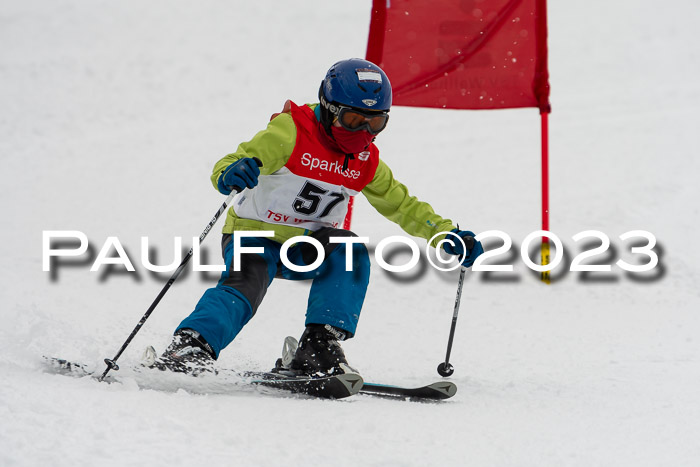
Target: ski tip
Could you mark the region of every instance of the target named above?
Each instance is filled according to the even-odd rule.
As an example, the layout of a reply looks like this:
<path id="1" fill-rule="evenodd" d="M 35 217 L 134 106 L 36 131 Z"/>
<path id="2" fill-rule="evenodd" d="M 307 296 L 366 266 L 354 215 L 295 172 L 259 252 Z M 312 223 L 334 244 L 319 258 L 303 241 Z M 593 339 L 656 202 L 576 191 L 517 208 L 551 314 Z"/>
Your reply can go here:
<path id="1" fill-rule="evenodd" d="M 457 391 L 457 385 L 451 382 L 443 381 L 441 382 L 437 382 L 429 385 L 428 387 L 434 391 L 439 394 L 445 399 L 453 397 Z"/>

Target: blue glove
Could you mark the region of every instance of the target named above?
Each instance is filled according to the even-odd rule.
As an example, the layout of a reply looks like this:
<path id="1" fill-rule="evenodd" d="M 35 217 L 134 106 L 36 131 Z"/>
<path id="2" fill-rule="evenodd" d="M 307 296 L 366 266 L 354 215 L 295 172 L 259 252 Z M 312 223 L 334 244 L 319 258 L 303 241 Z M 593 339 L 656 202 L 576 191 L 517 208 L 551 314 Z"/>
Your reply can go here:
<path id="1" fill-rule="evenodd" d="M 254 188 L 258 183 L 258 178 L 261 173 L 255 158 L 242 158 L 229 165 L 220 176 L 218 180 L 218 189 L 222 194 L 229 195 L 235 188 L 238 192 L 245 188 Z"/>
<path id="2" fill-rule="evenodd" d="M 445 238 L 451 239 L 454 244 L 454 246 L 447 242 L 442 244 L 444 250 L 449 254 L 462 256 L 461 260 L 463 267 L 471 267 L 478 256 L 484 253 L 484 252 L 481 242 L 475 240 L 475 234 L 470 231 L 462 231 L 457 229 L 453 229 L 452 232 L 461 237 L 468 251 L 465 252 L 462 244 L 457 239 L 450 235 Z"/>

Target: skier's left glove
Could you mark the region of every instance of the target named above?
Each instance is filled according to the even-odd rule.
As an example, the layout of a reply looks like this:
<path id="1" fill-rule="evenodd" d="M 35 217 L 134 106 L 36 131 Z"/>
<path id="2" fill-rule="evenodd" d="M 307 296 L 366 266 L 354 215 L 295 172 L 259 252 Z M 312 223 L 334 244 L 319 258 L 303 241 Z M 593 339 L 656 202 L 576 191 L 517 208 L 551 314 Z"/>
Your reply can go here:
<path id="1" fill-rule="evenodd" d="M 254 188 L 258 183 L 258 178 L 261 173 L 255 158 L 247 157 L 238 160 L 229 165 L 220 176 L 218 180 L 218 189 L 222 194 L 229 195 L 235 188 L 238 192 L 245 188 Z"/>
<path id="2" fill-rule="evenodd" d="M 452 232 L 460 237 L 463 241 L 464 245 L 451 235 L 449 235 L 445 238 L 449 241 L 452 236 L 451 242 L 454 244 L 447 242 L 442 243 L 443 248 L 448 254 L 459 255 L 461 258 L 462 265 L 466 267 L 471 267 L 478 256 L 484 253 L 483 247 L 481 243 L 475 239 L 475 234 L 470 231 L 462 231 L 454 228 L 451 232 Z M 464 251 L 464 247 L 466 247 L 466 252 Z"/>

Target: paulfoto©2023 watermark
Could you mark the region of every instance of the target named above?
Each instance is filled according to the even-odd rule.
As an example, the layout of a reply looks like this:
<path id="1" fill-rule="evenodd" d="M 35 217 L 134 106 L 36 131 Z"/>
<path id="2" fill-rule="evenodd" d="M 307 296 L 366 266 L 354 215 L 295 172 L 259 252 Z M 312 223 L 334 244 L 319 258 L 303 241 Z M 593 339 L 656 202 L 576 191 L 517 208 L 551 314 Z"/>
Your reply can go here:
<path id="1" fill-rule="evenodd" d="M 531 233 L 521 242 L 520 257 L 526 266 L 536 272 L 547 272 L 559 267 L 564 257 L 564 246 L 559 237 L 552 232 L 539 230 Z M 403 236 L 390 236 L 379 241 L 374 249 L 374 259 L 381 268 L 389 272 L 400 273 L 412 270 L 420 261 L 422 251 L 414 239 Z M 52 260 L 59 258 L 76 258 L 87 256 L 89 241 L 85 233 L 74 230 L 42 231 L 42 269 L 47 272 L 52 270 Z M 284 242 L 280 251 L 280 258 L 283 264 L 292 271 L 301 272 L 312 271 L 320 266 L 325 258 L 324 246 L 316 239 L 308 236 L 296 236 Z M 655 250 L 658 242 L 653 234 L 644 230 L 632 230 L 619 235 L 620 240 L 629 244 L 628 249 L 631 256 L 638 260 L 633 263 L 620 258 L 614 264 L 626 272 L 641 273 L 653 270 L 659 263 L 659 256 Z M 595 230 L 585 230 L 571 237 L 574 242 L 592 239 L 599 244 L 576 255 L 569 264 L 569 272 L 608 272 L 612 270 L 613 264 L 590 264 L 594 257 L 604 257 L 610 248 L 610 238 L 605 233 Z M 471 269 L 477 272 L 510 272 L 514 270 L 513 264 L 498 264 L 497 257 L 507 255 L 513 246 L 512 238 L 503 231 L 492 230 L 478 233 L 474 238 L 480 242 L 490 238 L 499 239 L 502 246 L 488 250 L 477 259 Z M 111 265 L 121 266 L 128 272 L 136 271 L 132 261 L 118 238 L 110 236 L 104 242 L 90 268 L 90 272 L 98 272 L 102 266 Z M 428 241 L 429 246 L 435 238 L 444 237 L 437 243 L 434 255 L 428 254 L 430 247 L 426 245 L 425 254 L 431 266 L 440 271 L 451 271 L 461 266 L 456 257 L 447 254 L 441 248 L 443 243 L 461 242 L 465 249 L 463 239 L 451 232 L 441 232 Z M 168 265 L 154 265 L 149 258 L 150 241 L 145 235 L 141 240 L 140 263 L 146 270 L 158 273 L 170 272 L 176 269 L 182 260 L 182 237 L 174 237 L 174 260 Z M 275 236 L 273 231 L 243 231 L 233 233 L 233 271 L 240 271 L 241 255 L 263 253 L 263 247 L 241 246 L 241 238 L 258 237 L 269 238 Z M 296 265 L 288 259 L 287 252 L 292 245 L 304 242 L 312 245 L 318 252 L 315 262 L 308 265 Z M 202 264 L 199 237 L 192 237 L 192 270 L 199 272 L 223 272 L 227 267 L 223 264 Z M 555 254 L 546 264 L 537 264 L 529 256 L 530 247 L 538 240 L 554 246 Z M 411 254 L 410 259 L 403 264 L 391 264 L 385 259 L 387 249 L 398 246 L 409 247 Z M 370 237 L 330 237 L 330 243 L 345 244 L 370 244 Z M 353 248 L 346 248 L 346 271 L 352 271 L 353 259 Z M 55 246 L 56 240 L 67 241 L 72 245 Z"/>

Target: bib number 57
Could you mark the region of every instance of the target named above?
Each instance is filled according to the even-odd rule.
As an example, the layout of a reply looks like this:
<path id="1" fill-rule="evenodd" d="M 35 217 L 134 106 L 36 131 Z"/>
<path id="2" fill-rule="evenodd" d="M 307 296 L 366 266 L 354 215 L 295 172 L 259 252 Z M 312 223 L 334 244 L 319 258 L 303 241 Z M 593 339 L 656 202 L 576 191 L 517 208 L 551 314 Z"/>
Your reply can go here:
<path id="1" fill-rule="evenodd" d="M 298 194 L 293 203 L 293 207 L 294 211 L 307 216 L 313 216 L 323 205 L 323 209 L 318 218 L 326 217 L 337 204 L 344 200 L 344 194 L 337 192 L 332 192 L 307 181 Z"/>

